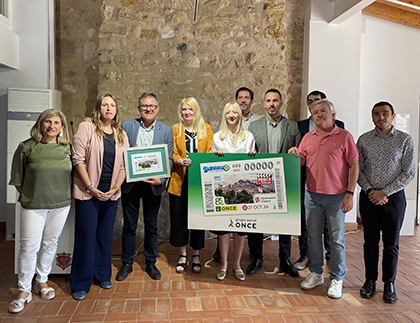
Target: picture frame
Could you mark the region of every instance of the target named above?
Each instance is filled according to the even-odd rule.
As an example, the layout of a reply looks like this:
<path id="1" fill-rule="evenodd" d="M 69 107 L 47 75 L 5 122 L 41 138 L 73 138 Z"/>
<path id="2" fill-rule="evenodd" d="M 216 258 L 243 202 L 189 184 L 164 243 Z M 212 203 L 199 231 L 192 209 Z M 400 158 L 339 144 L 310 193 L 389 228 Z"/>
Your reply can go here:
<path id="1" fill-rule="evenodd" d="M 163 178 L 169 178 L 171 175 L 171 170 L 170 168 L 167 144 L 158 144 L 160 145 L 155 145 L 139 147 L 133 147 L 125 149 L 124 153 L 124 157 L 126 176 L 127 183 L 146 180 L 150 177 Z"/>

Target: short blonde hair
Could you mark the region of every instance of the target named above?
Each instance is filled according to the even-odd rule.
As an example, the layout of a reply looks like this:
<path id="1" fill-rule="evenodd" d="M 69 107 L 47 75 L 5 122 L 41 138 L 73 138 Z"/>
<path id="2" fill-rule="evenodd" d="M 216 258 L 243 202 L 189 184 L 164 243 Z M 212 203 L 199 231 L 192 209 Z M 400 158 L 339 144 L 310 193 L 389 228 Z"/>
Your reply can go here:
<path id="1" fill-rule="evenodd" d="M 179 126 L 178 137 L 181 136 L 181 127 L 184 126 L 185 128 L 185 122 L 182 116 L 182 106 L 185 104 L 189 105 L 193 110 L 194 111 L 193 124 L 194 128 L 196 131 L 198 140 L 201 140 L 207 137 L 206 129 L 205 127 L 205 123 L 202 117 L 201 112 L 199 105 L 197 101 L 194 97 L 187 97 L 183 99 L 179 102 L 178 108 L 178 112 Z"/>
<path id="2" fill-rule="evenodd" d="M 40 143 L 43 138 L 43 135 L 41 127 L 46 119 L 51 117 L 58 116 L 60 119 L 63 127 L 61 131 L 61 137 L 59 134 L 56 139 L 58 144 L 66 145 L 70 142 L 69 137 L 66 118 L 63 112 L 55 109 L 47 109 L 42 112 L 34 125 L 31 129 L 30 134 L 33 139 Z"/>
<path id="3" fill-rule="evenodd" d="M 238 103 L 236 102 L 230 102 L 225 105 L 225 106 L 223 110 L 221 124 L 221 132 L 219 136 L 220 140 L 224 140 L 225 137 L 227 132 L 227 122 L 226 115 L 227 111 L 230 106 L 233 106 L 234 110 L 238 113 L 238 122 L 236 127 L 235 134 L 238 134 L 238 138 L 241 140 L 245 140 L 246 134 L 245 130 L 243 129 L 242 122 L 242 112 L 240 107 Z"/>

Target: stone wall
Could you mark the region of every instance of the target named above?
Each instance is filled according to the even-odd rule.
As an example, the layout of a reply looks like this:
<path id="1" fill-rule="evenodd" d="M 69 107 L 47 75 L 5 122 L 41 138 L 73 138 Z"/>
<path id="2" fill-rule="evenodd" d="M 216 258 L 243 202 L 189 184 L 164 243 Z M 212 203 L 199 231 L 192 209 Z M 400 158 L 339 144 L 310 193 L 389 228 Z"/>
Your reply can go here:
<path id="1" fill-rule="evenodd" d="M 91 111 L 98 96 L 110 92 L 116 97 L 124 118 L 134 118 L 138 116 L 137 101 L 142 92 L 155 92 L 160 100 L 159 120 L 170 125 L 177 122 L 176 108 L 179 102 L 184 96 L 194 96 L 199 102 L 205 121 L 211 124 L 214 131 L 218 131 L 223 105 L 233 100 L 236 89 L 242 86 L 250 87 L 255 93 L 253 113 L 263 114 L 262 102 L 264 93 L 269 88 L 277 88 L 282 92 L 284 103 L 281 113 L 292 120 L 299 120 L 303 70 L 304 17 L 306 1 L 302 0 L 122 0 L 57 0 L 57 69 L 58 89 L 63 92 L 63 110 L 75 126 Z M 168 237 L 169 229 L 168 201 L 165 194 L 159 221 L 160 236 Z M 116 236 L 120 232 L 121 214 L 120 209 L 117 213 Z M 142 229 L 139 225 L 139 236 L 142 236 Z"/>

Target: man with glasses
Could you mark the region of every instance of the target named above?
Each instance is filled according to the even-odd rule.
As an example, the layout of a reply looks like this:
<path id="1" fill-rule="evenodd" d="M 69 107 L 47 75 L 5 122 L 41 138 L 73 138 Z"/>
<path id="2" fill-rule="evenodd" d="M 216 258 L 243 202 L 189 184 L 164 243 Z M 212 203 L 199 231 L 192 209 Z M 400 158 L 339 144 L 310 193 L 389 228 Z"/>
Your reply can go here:
<path id="1" fill-rule="evenodd" d="M 140 198 L 143 202 L 143 212 L 145 236 L 144 241 L 144 251 L 146 266 L 146 271 L 152 279 L 157 280 L 161 278 L 161 273 L 155 265 L 157 256 L 157 244 L 158 240 L 157 231 L 157 217 L 161 201 L 161 195 L 166 187 L 166 179 L 162 178 L 150 177 L 147 180 L 129 183 L 125 182 L 122 186 L 122 196 L 123 218 L 124 220 L 122 238 L 122 252 L 121 257 L 123 265 L 115 277 L 117 281 L 125 280 L 132 271 L 133 258 L 136 248 L 136 232 L 139 214 Z M 139 106 L 140 118 L 134 119 L 124 120 L 122 126 L 129 139 L 130 147 L 141 147 L 160 144 L 167 144 L 169 161 L 170 161 L 169 169 L 172 169 L 173 143 L 173 135 L 171 127 L 156 120 L 156 116 L 159 110 L 159 104 L 156 95 L 152 93 L 143 93 L 139 99 Z"/>
<path id="2" fill-rule="evenodd" d="M 314 90 L 307 95 L 307 99 L 306 101 L 309 112 L 310 110 L 311 105 L 317 101 L 323 99 L 327 99 L 326 94 L 318 90 Z M 302 133 L 302 139 L 304 135 L 310 131 L 314 130 L 316 127 L 312 120 L 311 115 L 310 117 L 304 120 L 298 122 L 300 132 Z M 345 126 L 343 122 L 339 120 L 335 119 L 334 122 L 337 126 L 345 130 Z"/>
<path id="3" fill-rule="evenodd" d="M 294 263 L 294 267 L 299 270 L 303 270 L 309 265 L 310 261 L 308 254 L 308 236 L 306 224 L 306 220 L 304 200 L 305 192 L 306 168 L 305 166 L 301 168 L 301 234 L 299 237 L 299 246 L 300 258 Z M 315 130 L 316 127 L 312 120 L 312 115 L 309 118 L 298 122 L 298 125 L 302 138 L 310 131 Z M 324 228 L 324 242 L 326 265 L 327 270 L 330 271 L 330 250 L 329 237 L 327 225 L 325 219 Z M 306 102 L 309 111 L 312 104 L 322 99 L 326 99 L 326 96 L 322 91 L 314 90 L 308 94 Z M 344 123 L 342 121 L 335 119 L 334 122 L 339 128 L 345 129 Z"/>

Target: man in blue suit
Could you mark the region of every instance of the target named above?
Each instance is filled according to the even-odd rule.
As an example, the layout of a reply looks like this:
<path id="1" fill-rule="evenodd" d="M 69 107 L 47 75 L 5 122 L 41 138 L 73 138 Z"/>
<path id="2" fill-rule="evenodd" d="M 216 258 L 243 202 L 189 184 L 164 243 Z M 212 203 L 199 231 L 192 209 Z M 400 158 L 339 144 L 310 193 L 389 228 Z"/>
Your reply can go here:
<path id="1" fill-rule="evenodd" d="M 146 266 L 146 271 L 152 279 L 157 280 L 161 278 L 161 273 L 155 265 L 157 256 L 157 244 L 158 240 L 157 229 L 157 217 L 161 201 L 161 194 L 165 189 L 167 179 L 151 177 L 148 180 L 130 183 L 124 182 L 122 189 L 122 196 L 123 218 L 124 220 L 122 238 L 122 252 L 121 257 L 123 265 L 116 276 L 116 281 L 121 281 L 127 278 L 128 274 L 132 272 L 133 256 L 135 255 L 136 243 L 136 231 L 138 222 L 140 199 L 143 199 L 143 212 L 145 236 L 144 241 L 144 251 Z M 130 147 L 139 147 L 160 144 L 167 144 L 169 158 L 170 162 L 169 169 L 172 169 L 173 143 L 173 135 L 171 127 L 156 120 L 156 116 L 159 110 L 159 104 L 156 95 L 152 93 L 144 93 L 140 96 L 138 109 L 141 117 L 137 119 L 124 120 L 122 126 L 129 139 Z"/>
<path id="2" fill-rule="evenodd" d="M 306 224 L 305 206 L 304 202 L 306 174 L 306 167 L 301 167 L 301 172 L 301 234 L 299 237 L 299 244 L 300 258 L 294 263 L 294 267 L 299 270 L 303 270 L 309 265 L 310 261 L 308 257 L 308 236 Z M 302 138 L 309 132 L 315 129 L 316 125 L 312 122 L 311 117 L 298 122 L 298 125 Z M 326 99 L 326 95 L 322 92 L 318 90 L 314 90 L 308 94 L 306 102 L 309 111 L 312 104 L 321 99 Z M 327 265 L 327 269 L 329 272 L 330 256 L 330 250 L 328 230 L 325 221 L 324 230 L 324 247 L 326 251 L 325 257 Z M 344 123 L 342 121 L 335 119 L 334 121 L 337 126 L 343 129 L 345 129 Z"/>

